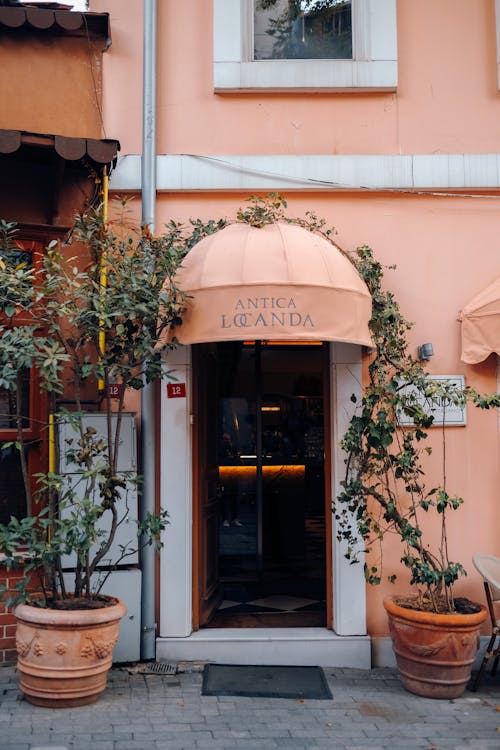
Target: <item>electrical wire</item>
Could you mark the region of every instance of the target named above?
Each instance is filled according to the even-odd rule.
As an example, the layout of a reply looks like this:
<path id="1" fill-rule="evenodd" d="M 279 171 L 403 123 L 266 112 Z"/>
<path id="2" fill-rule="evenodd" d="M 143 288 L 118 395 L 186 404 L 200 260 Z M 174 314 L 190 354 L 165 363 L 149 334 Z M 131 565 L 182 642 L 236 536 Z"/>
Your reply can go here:
<path id="1" fill-rule="evenodd" d="M 452 192 L 448 191 L 401 188 L 355 185 L 328 180 L 323 180 L 307 177 L 298 177 L 268 170 L 240 166 L 220 157 L 186 153 L 181 155 L 204 161 L 216 162 L 239 174 L 249 174 L 272 177 L 304 185 L 304 183 L 327 187 L 335 187 L 344 190 L 368 192 L 380 192 L 415 195 L 443 197 L 475 198 L 500 199 L 500 186 L 498 187 L 499 194 L 492 194 L 480 192 L 476 193 Z"/>

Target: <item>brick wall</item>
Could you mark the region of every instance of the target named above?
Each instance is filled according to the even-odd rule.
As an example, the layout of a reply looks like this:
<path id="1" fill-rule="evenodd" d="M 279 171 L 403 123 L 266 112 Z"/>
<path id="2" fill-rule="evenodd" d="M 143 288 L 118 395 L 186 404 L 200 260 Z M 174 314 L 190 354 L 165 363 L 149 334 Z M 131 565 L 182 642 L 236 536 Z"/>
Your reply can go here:
<path id="1" fill-rule="evenodd" d="M 0 664 L 15 663 L 17 658 L 15 642 L 16 626 L 14 616 L 11 609 L 6 609 L 4 602 L 0 602 Z M 23 576 L 23 568 L 19 567 L 12 570 L 7 571 L 4 566 L 0 564 L 0 584 L 4 585 L 8 585 L 9 589 L 13 589 L 15 585 Z"/>

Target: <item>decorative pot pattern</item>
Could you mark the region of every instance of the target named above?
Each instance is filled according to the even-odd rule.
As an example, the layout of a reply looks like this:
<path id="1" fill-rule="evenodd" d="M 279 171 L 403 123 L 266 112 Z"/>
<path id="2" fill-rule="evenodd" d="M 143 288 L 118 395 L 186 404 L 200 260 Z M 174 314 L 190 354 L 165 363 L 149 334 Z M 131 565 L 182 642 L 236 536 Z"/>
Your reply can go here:
<path id="1" fill-rule="evenodd" d="M 117 599 L 112 599 L 113 605 L 101 609 L 85 610 L 58 610 L 42 609 L 25 604 L 16 607 L 15 614 L 17 622 L 16 641 L 20 687 L 28 701 L 36 705 L 55 707 L 79 706 L 94 702 L 106 687 L 108 671 L 112 663 L 112 650 L 118 639 L 120 620 L 126 612 L 125 605 Z"/>
<path id="2" fill-rule="evenodd" d="M 480 626 L 487 616 L 487 610 L 483 605 L 478 613 L 466 615 L 454 614 L 437 614 L 407 609 L 396 604 L 392 598 L 384 600 L 384 606 L 388 614 L 390 631 L 397 663 L 403 685 L 408 691 L 424 697 L 452 699 L 461 696 L 469 680 L 472 667 L 479 644 L 479 634 Z"/>

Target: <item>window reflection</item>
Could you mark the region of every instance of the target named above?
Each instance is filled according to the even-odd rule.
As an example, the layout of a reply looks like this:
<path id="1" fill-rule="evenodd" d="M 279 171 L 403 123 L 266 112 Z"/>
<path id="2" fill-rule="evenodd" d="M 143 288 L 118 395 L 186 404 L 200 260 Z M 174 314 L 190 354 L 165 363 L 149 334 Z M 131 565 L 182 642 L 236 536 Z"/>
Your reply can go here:
<path id="1" fill-rule="evenodd" d="M 255 0 L 254 23 L 254 60 L 277 59 L 352 59 L 352 29 L 351 0 Z"/>

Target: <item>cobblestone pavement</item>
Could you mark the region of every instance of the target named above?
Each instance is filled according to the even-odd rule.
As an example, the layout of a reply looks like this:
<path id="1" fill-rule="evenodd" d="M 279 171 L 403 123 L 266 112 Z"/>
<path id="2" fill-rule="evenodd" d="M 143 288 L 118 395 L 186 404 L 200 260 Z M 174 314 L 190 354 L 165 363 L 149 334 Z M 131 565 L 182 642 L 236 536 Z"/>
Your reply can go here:
<path id="1" fill-rule="evenodd" d="M 325 670 L 334 700 L 304 700 L 201 696 L 202 674 L 192 666 L 184 665 L 186 671 L 173 675 L 147 675 L 137 668 L 115 668 L 110 672 L 108 688 L 95 705 L 79 708 L 54 710 L 35 707 L 22 700 L 14 667 L 0 667 L 0 750 L 193 750 L 325 750 L 500 750 L 500 675 L 493 679 L 487 674 L 477 693 L 467 692 L 457 700 L 430 700 L 411 695 L 402 688 L 395 669 L 376 669 L 369 671 L 331 668 Z"/>

